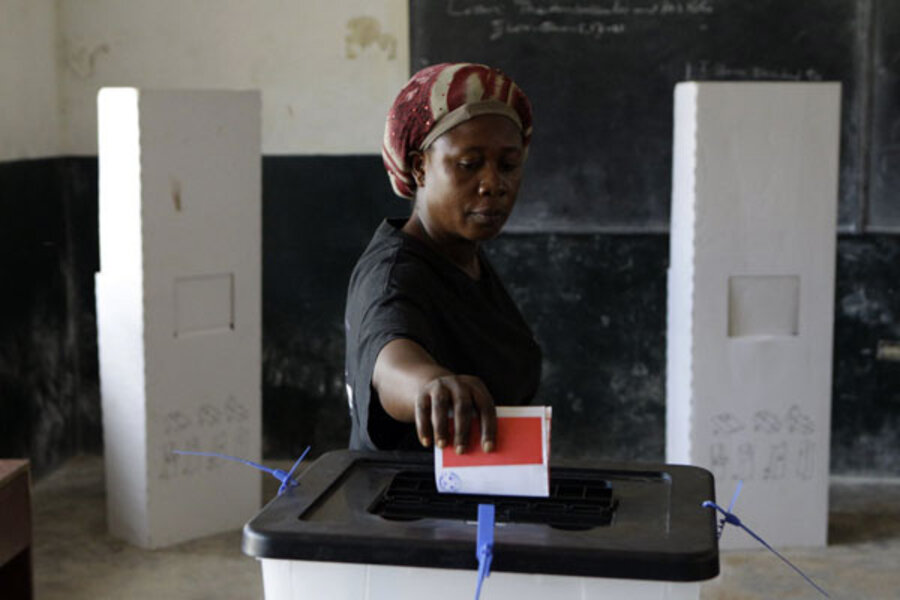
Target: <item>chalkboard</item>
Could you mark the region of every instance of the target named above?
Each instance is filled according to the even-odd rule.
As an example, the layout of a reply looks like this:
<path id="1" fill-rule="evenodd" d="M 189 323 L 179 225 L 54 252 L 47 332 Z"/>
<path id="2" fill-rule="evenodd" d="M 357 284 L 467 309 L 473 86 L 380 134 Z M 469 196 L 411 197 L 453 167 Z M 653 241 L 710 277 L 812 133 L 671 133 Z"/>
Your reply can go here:
<path id="1" fill-rule="evenodd" d="M 874 87 L 872 123 L 872 153 L 870 159 L 870 174 L 868 223 L 871 230 L 885 230 L 900 231 L 900 3 L 895 0 L 880 0 L 875 4 L 874 17 L 875 30 L 874 59 Z"/>
<path id="2" fill-rule="evenodd" d="M 860 222 L 864 93 L 870 11 L 866 0 L 654 0 L 411 0 L 411 63 L 413 70 L 442 61 L 474 61 L 498 66 L 514 78 L 531 98 L 535 111 L 535 133 L 519 205 L 508 227 L 512 230 L 574 232 L 667 230 L 670 205 L 673 86 L 683 80 L 770 80 L 839 81 L 843 83 L 842 132 L 839 221 L 843 229 L 855 230 Z"/>

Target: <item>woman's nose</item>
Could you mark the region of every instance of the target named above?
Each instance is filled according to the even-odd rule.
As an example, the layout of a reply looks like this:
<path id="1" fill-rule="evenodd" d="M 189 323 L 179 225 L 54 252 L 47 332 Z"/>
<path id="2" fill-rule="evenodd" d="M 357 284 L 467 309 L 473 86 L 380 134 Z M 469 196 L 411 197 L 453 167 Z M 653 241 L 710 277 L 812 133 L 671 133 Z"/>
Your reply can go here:
<path id="1" fill-rule="evenodd" d="M 487 196 L 501 195 L 506 193 L 507 187 L 503 177 L 500 173 L 498 167 L 489 163 L 486 163 L 481 175 L 479 186 L 479 194 Z"/>

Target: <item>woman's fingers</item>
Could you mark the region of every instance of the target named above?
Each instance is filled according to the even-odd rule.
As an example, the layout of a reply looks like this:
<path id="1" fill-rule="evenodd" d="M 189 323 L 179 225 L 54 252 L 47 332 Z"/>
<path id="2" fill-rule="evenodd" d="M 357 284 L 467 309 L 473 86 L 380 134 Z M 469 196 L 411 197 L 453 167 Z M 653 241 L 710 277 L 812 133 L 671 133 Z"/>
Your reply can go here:
<path id="1" fill-rule="evenodd" d="M 496 447 L 496 433 L 497 425 L 495 404 L 488 390 L 480 380 L 477 380 L 473 396 L 474 402 L 480 416 L 481 432 L 481 441 L 483 452 L 492 452 Z"/>
<path id="2" fill-rule="evenodd" d="M 463 454 L 468 443 L 470 426 L 472 418 L 473 402 L 470 390 L 466 388 L 462 388 L 454 399 L 454 419 L 455 425 L 454 440 L 455 450 L 457 454 Z"/>
<path id="3" fill-rule="evenodd" d="M 432 444 L 433 434 L 431 412 L 431 399 L 427 390 L 420 394 L 415 403 L 415 421 L 419 440 L 423 447 L 428 447 Z"/>
<path id="4" fill-rule="evenodd" d="M 452 397 L 452 390 L 440 379 L 439 384 L 435 386 L 432 393 L 431 412 L 431 420 L 435 438 L 435 443 L 438 448 L 444 448 L 447 444 L 449 439 L 448 414 L 454 401 Z"/>
<path id="5" fill-rule="evenodd" d="M 473 376 L 458 375 L 440 377 L 429 382 L 423 389 L 416 402 L 415 417 L 418 436 L 423 446 L 429 447 L 433 440 L 436 447 L 443 448 L 451 442 L 449 422 L 451 413 L 455 424 L 452 439 L 456 452 L 460 454 L 464 452 L 468 442 L 471 425 L 476 410 L 480 421 L 482 434 L 481 439 L 482 448 L 487 452 L 493 451 L 496 444 L 496 413 L 493 400 L 486 387 L 480 379 Z"/>

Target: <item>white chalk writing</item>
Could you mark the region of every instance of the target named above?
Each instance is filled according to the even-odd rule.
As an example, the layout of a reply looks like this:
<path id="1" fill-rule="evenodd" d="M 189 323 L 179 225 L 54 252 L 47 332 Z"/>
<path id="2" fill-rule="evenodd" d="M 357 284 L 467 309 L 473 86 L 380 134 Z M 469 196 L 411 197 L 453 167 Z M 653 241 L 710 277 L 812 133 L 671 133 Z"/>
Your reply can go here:
<path id="1" fill-rule="evenodd" d="M 603 4 L 584 4 L 580 3 L 568 4 L 561 4 L 556 2 L 546 3 L 536 2 L 532 0 L 513 0 L 519 13 L 523 15 L 546 16 L 564 14 L 568 15 L 607 16 L 624 16 L 631 13 L 631 8 L 619 1 Z"/>
<path id="2" fill-rule="evenodd" d="M 757 65 L 745 66 L 736 66 L 717 61 L 701 60 L 685 64 L 685 80 L 722 79 L 743 79 L 789 81 L 822 81 L 823 75 L 814 68 L 798 68 L 794 69 L 778 68 Z"/>
<path id="3" fill-rule="evenodd" d="M 542 17 L 563 15 L 570 16 L 609 17 L 672 15 L 711 15 L 715 12 L 713 0 L 656 0 L 648 2 L 624 2 L 620 0 L 613 0 L 605 2 L 574 2 L 530 0 L 512 0 L 512 7 L 508 7 L 508 3 L 500 2 L 476 2 L 461 0 L 448 0 L 446 12 L 449 16 L 458 17 L 496 16 L 510 14 Z"/>
<path id="4" fill-rule="evenodd" d="M 625 32 L 625 25 L 620 23 L 607 24 L 599 21 L 591 22 L 581 22 L 573 24 L 563 24 L 551 21 L 543 21 L 537 24 L 508 22 L 502 19 L 497 19 L 491 22 L 492 29 L 489 40 L 493 41 L 508 35 L 535 34 L 560 34 L 569 35 L 573 34 L 587 37 L 598 38 L 612 34 L 621 34 Z"/>
<path id="5" fill-rule="evenodd" d="M 478 16 L 503 14 L 504 10 L 502 5 L 495 3 L 468 3 L 457 0 L 449 0 L 447 6 L 447 14 L 454 17 L 461 17 Z"/>
<path id="6" fill-rule="evenodd" d="M 608 36 L 625 34 L 628 30 L 628 21 L 643 18 L 676 17 L 704 17 L 715 13 L 714 0 L 658 0 L 643 3 L 612 0 L 605 2 L 576 2 L 528 0 L 513 0 L 511 4 L 507 2 L 466 2 L 462 0 L 448 0 L 446 14 L 454 18 L 491 17 L 489 40 L 496 41 L 506 36 L 527 35 L 574 35 L 597 39 Z"/>

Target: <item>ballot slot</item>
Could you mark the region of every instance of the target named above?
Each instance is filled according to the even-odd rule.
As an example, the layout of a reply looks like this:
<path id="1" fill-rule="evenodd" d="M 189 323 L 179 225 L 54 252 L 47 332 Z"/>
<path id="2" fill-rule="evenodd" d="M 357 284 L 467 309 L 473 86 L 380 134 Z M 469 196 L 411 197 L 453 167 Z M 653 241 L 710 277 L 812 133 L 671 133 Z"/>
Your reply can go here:
<path id="1" fill-rule="evenodd" d="M 436 488 L 433 475 L 426 471 L 402 471 L 393 476 L 387 486 L 367 510 L 391 521 L 410 521 L 429 518 L 475 521 L 478 503 L 490 503 L 495 506 L 497 522 L 543 524 L 557 529 L 584 530 L 611 525 L 618 504 L 609 481 L 580 470 L 566 470 L 550 477 L 550 497 L 535 497 L 440 493 Z"/>

